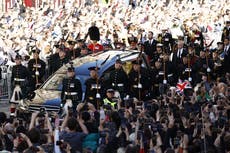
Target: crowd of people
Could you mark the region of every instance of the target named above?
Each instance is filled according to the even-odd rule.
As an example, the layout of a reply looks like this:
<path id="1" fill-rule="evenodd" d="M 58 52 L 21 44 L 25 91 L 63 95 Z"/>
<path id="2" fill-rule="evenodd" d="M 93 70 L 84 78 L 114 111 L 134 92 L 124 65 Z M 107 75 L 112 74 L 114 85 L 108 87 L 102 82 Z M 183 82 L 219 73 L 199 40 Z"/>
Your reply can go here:
<path id="1" fill-rule="evenodd" d="M 145 55 L 150 68 L 142 67 L 143 59 L 138 58 L 132 62 L 132 68 L 129 73 L 123 70 L 124 63 L 118 58 L 114 64 L 114 69 L 110 73 L 108 83 L 97 76 L 98 67 L 89 67 L 90 77 L 85 82 L 86 90 L 83 98 L 82 86 L 76 75 L 73 65 L 67 69 L 66 76 L 62 82 L 63 86 L 60 97 L 62 101 L 61 112 L 48 112 L 42 108 L 39 112 L 35 112 L 24 115 L 8 117 L 4 112 L 0 112 L 0 150 L 11 152 L 44 152 L 99 153 L 183 153 L 230 153 L 230 131 L 229 127 L 230 109 L 229 103 L 230 93 L 229 89 L 230 81 L 230 33 L 230 16 L 229 12 L 230 5 L 228 1 L 207 0 L 151 1 L 130 1 L 129 6 L 122 1 L 112 1 L 102 5 L 87 1 L 79 6 L 76 1 L 66 1 L 65 5 L 59 8 L 52 8 L 52 3 L 44 3 L 42 8 L 34 9 L 16 5 L 12 10 L 1 15 L 0 22 L 0 49 L 0 64 L 9 65 L 13 63 L 12 74 L 12 89 L 11 108 L 15 109 L 19 99 L 28 98 L 28 94 L 37 89 L 47 76 L 52 75 L 63 65 L 76 58 L 112 49 L 119 50 L 136 50 Z M 65 107 L 66 103 L 70 107 Z"/>

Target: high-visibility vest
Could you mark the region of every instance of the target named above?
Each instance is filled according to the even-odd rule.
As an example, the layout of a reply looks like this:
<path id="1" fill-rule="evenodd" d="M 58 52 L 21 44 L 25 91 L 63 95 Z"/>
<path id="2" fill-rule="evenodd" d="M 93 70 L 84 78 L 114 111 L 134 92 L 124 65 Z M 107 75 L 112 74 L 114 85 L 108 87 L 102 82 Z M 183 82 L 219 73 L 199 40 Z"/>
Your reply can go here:
<path id="1" fill-rule="evenodd" d="M 104 98 L 106 99 L 103 99 L 104 105 L 110 105 L 114 108 L 117 103 L 115 102 L 111 102 L 108 98 Z"/>

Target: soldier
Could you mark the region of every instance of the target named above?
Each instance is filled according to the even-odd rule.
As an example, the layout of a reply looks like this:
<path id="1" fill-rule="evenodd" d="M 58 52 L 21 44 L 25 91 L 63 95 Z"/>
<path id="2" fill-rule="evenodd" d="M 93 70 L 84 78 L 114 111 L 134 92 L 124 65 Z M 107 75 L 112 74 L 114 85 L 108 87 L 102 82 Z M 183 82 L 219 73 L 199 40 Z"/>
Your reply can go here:
<path id="1" fill-rule="evenodd" d="M 212 59 L 211 59 L 214 64 L 213 71 L 211 74 L 212 75 L 212 79 L 215 80 L 218 78 L 220 78 L 223 74 L 224 70 L 223 72 L 223 67 L 222 62 L 219 56 L 217 48 L 216 50 L 215 48 L 212 52 Z"/>
<path id="2" fill-rule="evenodd" d="M 110 80 L 110 85 L 113 89 L 117 90 L 120 94 L 122 99 L 124 98 L 125 94 L 126 92 L 127 94 L 128 85 L 127 87 L 128 78 L 127 74 L 124 71 L 122 67 L 122 61 L 119 59 L 117 59 L 115 63 L 115 70 L 111 71 L 110 74 L 109 78 Z"/>
<path id="3" fill-rule="evenodd" d="M 66 54 L 66 48 L 63 46 L 59 46 L 58 53 L 57 53 L 52 56 L 51 63 L 51 73 L 54 73 L 55 72 L 61 67 L 65 64 L 69 62 L 69 59 Z"/>
<path id="4" fill-rule="evenodd" d="M 93 42 L 89 44 L 88 47 L 93 53 L 100 52 L 98 51 L 103 51 L 104 49 L 102 45 L 97 42 L 100 40 L 100 33 L 99 29 L 96 25 L 96 23 L 92 23 L 92 26 L 88 29 L 88 33 L 90 37 L 90 40 Z"/>
<path id="5" fill-rule="evenodd" d="M 67 69 L 67 78 L 64 78 L 62 82 L 63 87 L 62 88 L 61 97 L 62 103 L 64 103 L 69 100 L 73 101 L 72 102 L 72 106 L 74 113 L 76 110 L 76 108 L 78 104 L 82 99 L 82 88 L 80 80 L 75 78 L 75 70 L 73 66 L 71 65 L 72 66 Z"/>
<path id="6" fill-rule="evenodd" d="M 100 107 L 99 106 L 99 103 L 101 99 L 101 82 L 98 77 L 97 71 L 101 69 L 97 67 L 89 67 L 88 69 L 90 72 L 90 78 L 88 78 L 85 82 L 86 88 L 85 97 L 85 101 L 88 102 L 92 103 L 95 107 L 96 108 Z"/>
<path id="7" fill-rule="evenodd" d="M 33 59 L 31 59 L 28 63 L 28 70 L 30 74 L 31 77 L 30 84 L 31 91 L 33 91 L 43 82 L 42 78 L 43 79 L 45 73 L 46 65 L 44 61 L 39 58 L 39 56 L 40 50 L 36 49 L 34 49 L 33 51 L 32 49 L 33 55 Z"/>
<path id="8" fill-rule="evenodd" d="M 145 96 L 149 93 L 148 91 L 151 85 L 149 82 L 150 82 L 150 77 L 148 72 L 146 68 L 141 67 L 141 60 L 136 60 L 132 62 L 133 66 L 133 67 L 130 73 L 129 72 L 129 77 L 130 93 L 132 97 L 135 97 L 139 99 L 139 100 L 143 100 L 148 97 Z"/>
<path id="9" fill-rule="evenodd" d="M 24 99 L 28 93 L 27 85 L 27 81 L 29 78 L 29 73 L 26 67 L 21 64 L 22 60 L 22 59 L 21 55 L 17 54 L 15 58 L 15 62 L 16 64 L 12 69 L 12 75 L 11 80 L 13 87 L 13 93 L 10 101 L 11 105 L 10 107 L 11 109 L 11 115 L 15 115 L 15 104 L 18 104 L 20 100 Z"/>
<path id="10" fill-rule="evenodd" d="M 165 29 L 162 29 L 162 42 L 160 43 L 163 43 L 164 51 L 165 49 L 166 53 L 170 53 L 173 47 L 174 43 L 171 33 L 169 33 L 167 28 L 163 28 Z"/>
<path id="11" fill-rule="evenodd" d="M 156 53 L 155 51 L 152 61 L 151 59 L 151 63 L 155 63 L 163 54 L 163 44 L 159 43 L 157 43 L 156 48 Z"/>
<path id="12" fill-rule="evenodd" d="M 199 73 L 197 75 L 196 82 L 194 82 L 195 84 L 200 82 L 202 78 L 203 73 L 204 74 L 207 74 L 209 80 L 209 75 L 212 70 L 213 70 L 213 65 L 214 67 L 213 61 L 209 58 L 207 54 L 209 53 L 205 52 L 207 51 L 201 50 L 200 54 L 199 58 L 200 57 L 197 61 L 197 65 L 198 63 L 197 67 L 199 68 L 198 71 Z"/>

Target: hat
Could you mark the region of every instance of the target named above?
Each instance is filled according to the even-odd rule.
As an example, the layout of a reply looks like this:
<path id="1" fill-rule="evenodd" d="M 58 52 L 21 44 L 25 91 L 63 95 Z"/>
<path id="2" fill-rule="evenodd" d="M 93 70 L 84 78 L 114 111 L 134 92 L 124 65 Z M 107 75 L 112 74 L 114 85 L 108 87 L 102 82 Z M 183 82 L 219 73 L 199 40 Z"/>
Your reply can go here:
<path id="1" fill-rule="evenodd" d="M 54 47 L 59 48 L 61 46 L 59 44 L 55 44 Z"/>
<path id="2" fill-rule="evenodd" d="M 66 42 L 70 45 L 75 45 L 76 43 L 76 41 L 68 41 Z"/>
<path id="3" fill-rule="evenodd" d="M 75 70 L 76 69 L 72 66 L 68 67 L 67 71 L 70 72 L 74 72 Z"/>
<path id="4" fill-rule="evenodd" d="M 115 89 L 109 88 L 111 89 L 107 89 L 107 92 L 112 93 L 116 92 L 113 90 Z"/>
<path id="5" fill-rule="evenodd" d="M 122 64 L 122 61 L 119 59 L 118 59 L 114 62 Z"/>
<path id="6" fill-rule="evenodd" d="M 40 49 L 36 48 L 32 50 L 32 53 L 38 53 L 38 54 L 42 51 Z"/>
<path id="7" fill-rule="evenodd" d="M 137 37 L 131 36 L 133 37 L 129 37 L 128 39 L 128 43 L 131 44 L 132 42 L 137 43 L 138 41 Z"/>
<path id="8" fill-rule="evenodd" d="M 100 68 L 93 66 L 94 67 L 89 67 L 88 70 L 93 71 L 91 70 L 96 70 L 94 71 L 99 70 L 100 70 Z"/>
<path id="9" fill-rule="evenodd" d="M 178 36 L 178 40 L 180 40 L 184 41 L 184 37 L 182 36 Z"/>
<path id="10" fill-rule="evenodd" d="M 81 43 L 84 42 L 84 39 L 79 39 L 78 38 L 77 43 Z"/>
<path id="11" fill-rule="evenodd" d="M 17 53 L 16 57 L 14 58 L 17 59 L 20 60 L 18 59 L 22 60 L 22 56 Z"/>
<path id="12" fill-rule="evenodd" d="M 159 43 L 158 42 L 156 46 L 159 47 L 163 47 L 163 44 Z"/>
<path id="13" fill-rule="evenodd" d="M 223 45 L 225 43 L 221 42 L 217 42 L 217 45 Z"/>

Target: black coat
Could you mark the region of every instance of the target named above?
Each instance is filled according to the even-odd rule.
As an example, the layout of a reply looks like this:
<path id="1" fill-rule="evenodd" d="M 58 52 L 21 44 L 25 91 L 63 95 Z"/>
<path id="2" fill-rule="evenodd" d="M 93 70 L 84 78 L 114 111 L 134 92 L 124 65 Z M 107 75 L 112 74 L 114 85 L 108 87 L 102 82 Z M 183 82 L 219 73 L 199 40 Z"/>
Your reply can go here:
<path id="1" fill-rule="evenodd" d="M 150 44 L 149 40 L 145 42 L 144 45 L 144 52 L 152 59 L 154 55 L 154 54 L 156 51 L 156 47 L 157 41 L 155 40 L 153 40 L 151 44 Z"/>
<path id="2" fill-rule="evenodd" d="M 82 100 L 82 88 L 80 80 L 75 78 L 64 78 L 62 82 L 63 88 L 62 86 L 61 98 L 62 100 L 71 99 L 73 101 L 78 101 Z M 64 94 L 67 92 L 67 93 L 76 92 L 77 92 L 77 95 L 68 95 Z"/>

